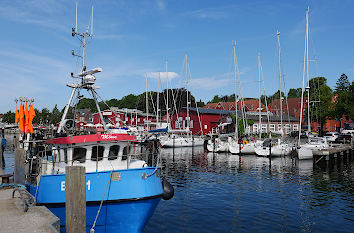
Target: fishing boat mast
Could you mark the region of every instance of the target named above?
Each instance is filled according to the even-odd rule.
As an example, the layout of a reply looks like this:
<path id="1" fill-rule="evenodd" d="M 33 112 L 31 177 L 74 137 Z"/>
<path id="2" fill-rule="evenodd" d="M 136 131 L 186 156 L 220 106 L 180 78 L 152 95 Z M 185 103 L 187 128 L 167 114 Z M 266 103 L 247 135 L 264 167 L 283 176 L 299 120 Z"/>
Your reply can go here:
<path id="1" fill-rule="evenodd" d="M 87 71 L 85 63 L 85 56 L 86 38 L 88 37 L 93 38 L 93 7 L 92 5 L 91 18 L 91 24 L 90 26 L 91 30 L 89 33 L 89 25 L 85 32 L 78 32 L 77 17 L 77 10 L 78 6 L 76 3 L 76 23 L 74 28 L 72 28 L 72 37 L 78 36 L 81 43 L 82 49 L 82 55 L 75 54 L 74 50 L 72 50 L 72 55 L 82 59 L 82 65 L 81 72 L 77 75 L 75 77 L 73 72 L 70 77 L 79 79 L 82 82 L 76 83 L 67 84 L 67 86 L 73 88 L 68 102 L 66 106 L 57 131 L 58 135 L 61 132 L 66 122 L 66 118 L 68 111 L 77 90 L 77 99 L 81 98 L 80 95 L 80 90 L 85 89 L 90 92 L 95 102 L 102 124 L 105 131 L 107 130 L 102 113 L 99 106 L 95 89 L 98 89 L 99 87 L 94 85 L 96 78 L 92 75 L 102 71 L 102 68 L 97 68 Z"/>

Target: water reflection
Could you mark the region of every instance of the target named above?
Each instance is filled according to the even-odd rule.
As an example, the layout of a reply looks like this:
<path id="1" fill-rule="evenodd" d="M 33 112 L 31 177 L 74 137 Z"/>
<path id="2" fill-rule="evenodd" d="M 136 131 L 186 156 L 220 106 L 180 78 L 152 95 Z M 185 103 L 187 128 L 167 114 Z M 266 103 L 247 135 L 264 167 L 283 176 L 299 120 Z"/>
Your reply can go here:
<path id="1" fill-rule="evenodd" d="M 175 187 L 175 197 L 168 201 L 162 201 L 143 232 L 281 232 L 321 232 L 325 231 L 350 232 L 354 229 L 354 195 L 353 164 L 351 163 L 337 168 L 330 172 L 319 170 L 313 171 L 312 161 L 300 161 L 286 157 L 282 157 L 270 159 L 253 155 L 245 155 L 239 156 L 226 153 L 209 153 L 200 148 L 161 149 L 163 173 Z"/>
<path id="2" fill-rule="evenodd" d="M 6 133 L 5 135 L 6 143 L 6 147 L 4 152 L 5 164 L 5 169 L 0 168 L 0 174 L 9 173 L 13 173 L 14 167 L 14 156 L 13 145 L 13 141 L 15 136 L 18 137 L 18 135 L 16 134 L 10 134 Z"/>

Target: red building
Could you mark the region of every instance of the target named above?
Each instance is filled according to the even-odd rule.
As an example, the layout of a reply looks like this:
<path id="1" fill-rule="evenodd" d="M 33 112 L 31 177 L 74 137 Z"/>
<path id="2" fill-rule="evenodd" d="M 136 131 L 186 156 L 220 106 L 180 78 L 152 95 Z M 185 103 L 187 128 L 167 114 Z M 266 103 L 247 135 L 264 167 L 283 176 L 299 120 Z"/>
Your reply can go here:
<path id="1" fill-rule="evenodd" d="M 228 115 L 234 111 L 213 109 L 197 108 L 189 108 L 189 120 L 187 116 L 187 111 L 184 107 L 179 113 L 170 117 L 171 125 L 170 123 L 172 129 L 185 129 L 189 126 L 190 131 L 195 135 L 208 134 L 213 131 L 212 130 L 217 128 L 220 122 L 223 117 Z"/>
<path id="2" fill-rule="evenodd" d="M 216 103 L 209 103 L 204 106 L 203 109 L 213 109 L 226 110 L 235 111 L 235 102 L 220 102 Z M 259 100 L 257 99 L 246 99 L 248 100 L 244 100 L 244 103 L 245 111 L 250 112 L 254 112 L 259 111 Z M 240 100 L 237 102 L 237 106 L 238 110 L 241 110 L 242 108 L 242 104 Z M 266 107 L 265 106 L 262 102 L 261 105 L 261 111 L 264 112 L 266 111 Z"/>
<path id="3" fill-rule="evenodd" d="M 142 111 L 135 109 L 122 109 L 114 108 L 113 106 L 112 110 L 114 111 L 109 110 L 105 110 L 101 112 L 104 120 L 106 124 L 110 124 L 115 126 L 118 127 L 122 127 L 133 126 L 142 129 L 144 129 L 147 124 L 151 124 L 148 129 L 152 129 L 155 128 L 156 122 L 156 118 L 150 114 L 147 118 L 147 114 L 142 112 Z M 99 113 L 94 113 L 93 116 L 93 124 L 98 124 L 98 123 L 102 124 L 101 119 Z"/>

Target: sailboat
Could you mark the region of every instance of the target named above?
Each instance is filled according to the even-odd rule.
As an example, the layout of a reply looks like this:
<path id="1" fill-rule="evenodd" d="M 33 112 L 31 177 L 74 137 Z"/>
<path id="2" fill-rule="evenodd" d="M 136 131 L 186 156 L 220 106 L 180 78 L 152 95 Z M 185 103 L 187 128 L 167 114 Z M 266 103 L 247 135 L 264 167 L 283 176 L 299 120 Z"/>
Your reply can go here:
<path id="1" fill-rule="evenodd" d="M 188 87 L 189 77 L 188 53 L 185 54 L 186 77 L 186 114 L 186 127 L 184 130 L 181 126 L 179 129 L 171 129 L 170 125 L 171 125 L 169 114 L 169 109 L 168 92 L 167 90 L 167 110 L 168 134 L 164 135 L 159 138 L 162 147 L 186 147 L 203 146 L 204 142 L 203 138 L 199 136 L 192 135 L 190 128 L 191 126 L 191 120 L 189 112 L 190 104 Z M 166 89 L 168 90 L 168 85 Z M 167 67 L 166 70 L 167 73 Z M 167 82 L 168 84 L 168 79 Z"/>
<path id="2" fill-rule="evenodd" d="M 303 113 L 304 105 L 303 107 L 305 89 L 306 89 L 308 98 L 307 120 L 308 124 L 308 129 L 307 133 L 308 137 L 308 141 L 304 144 L 300 145 L 300 138 L 301 134 L 299 132 L 297 152 L 299 159 L 313 159 L 313 151 L 316 150 L 329 148 L 329 144 L 328 144 L 326 139 L 318 137 L 314 138 L 310 137 L 311 128 L 310 111 L 310 100 L 309 65 L 309 55 L 308 48 L 309 26 L 309 7 L 306 11 L 306 21 L 305 46 L 304 59 L 302 87 L 301 103 L 300 125 L 300 131 L 301 133 L 301 127 L 302 123 Z M 304 87 L 305 83 L 305 72 L 307 77 L 307 84 L 306 88 Z"/>
<path id="3" fill-rule="evenodd" d="M 289 155 L 292 149 L 292 147 L 288 144 L 281 141 L 283 140 L 278 139 L 276 143 L 273 143 L 271 139 L 266 141 L 263 144 L 258 146 L 255 150 L 256 154 L 260 156 L 280 156 Z M 282 137 L 284 137 L 285 133 L 284 134 L 283 119 L 283 115 L 282 102 L 283 98 L 281 92 L 282 94 L 282 79 L 281 58 L 281 54 L 280 39 L 279 40 L 280 34 L 281 33 L 277 32 L 278 51 L 279 63 L 279 78 L 280 86 L 279 84 L 280 112 L 280 128 L 279 132 Z"/>
<path id="4" fill-rule="evenodd" d="M 237 62 L 236 49 L 236 42 L 234 42 L 233 45 L 234 64 L 234 68 L 235 88 L 235 129 L 234 136 L 228 138 L 228 145 L 230 153 L 235 154 L 239 154 L 241 149 L 241 145 L 239 144 L 238 131 L 238 116 L 237 105 L 238 101 L 237 88 L 237 76 L 239 75 Z"/>
<path id="5" fill-rule="evenodd" d="M 82 59 L 81 71 L 76 75 L 71 76 L 79 81 L 66 85 L 73 89 L 54 137 L 47 138 L 45 142 L 30 140 L 26 141 L 30 148 L 36 148 L 36 150 L 28 149 L 26 159 L 30 164 L 27 175 L 26 188 L 35 198 L 36 204 L 47 206 L 54 214 L 60 218 L 61 231 L 65 231 L 65 211 L 66 189 L 65 185 L 66 175 L 65 171 L 67 166 L 84 166 L 86 171 L 86 232 L 142 232 L 147 222 L 154 212 L 161 198 L 168 199 L 173 196 L 173 188 L 161 175 L 160 166 L 160 158 L 157 154 L 153 164 L 148 165 L 145 161 L 133 157 L 130 151 L 130 144 L 136 141 L 135 136 L 124 133 L 116 133 L 108 128 L 105 122 L 97 100 L 96 74 L 102 72 L 102 68 L 87 70 L 85 62 L 85 53 L 86 39 L 93 36 L 93 31 L 77 32 L 77 24 L 72 30 L 72 37 L 77 36 L 81 42 L 82 54 L 78 55 L 72 54 Z M 67 118 L 69 109 L 75 106 L 85 90 L 93 96 L 103 128 L 103 132 L 92 133 L 77 130 L 75 120 Z M 172 188 L 168 193 L 163 190 L 167 187 Z"/>

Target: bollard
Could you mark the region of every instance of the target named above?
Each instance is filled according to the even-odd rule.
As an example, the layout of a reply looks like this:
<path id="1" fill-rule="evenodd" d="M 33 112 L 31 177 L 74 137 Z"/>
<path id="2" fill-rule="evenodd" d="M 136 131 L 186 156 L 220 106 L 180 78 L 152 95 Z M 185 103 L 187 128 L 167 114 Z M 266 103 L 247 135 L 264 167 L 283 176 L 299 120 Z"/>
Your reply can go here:
<path id="1" fill-rule="evenodd" d="M 24 170 L 25 162 L 25 151 L 23 148 L 17 147 L 16 147 L 14 155 L 14 183 L 16 184 L 20 184 L 24 185 L 25 183 L 25 168 Z"/>
<path id="2" fill-rule="evenodd" d="M 66 201 L 65 205 L 66 209 L 66 233 L 86 233 L 86 184 L 85 167 L 81 166 L 68 166 L 65 168 L 66 176 L 66 184 L 65 182 L 66 190 Z"/>

